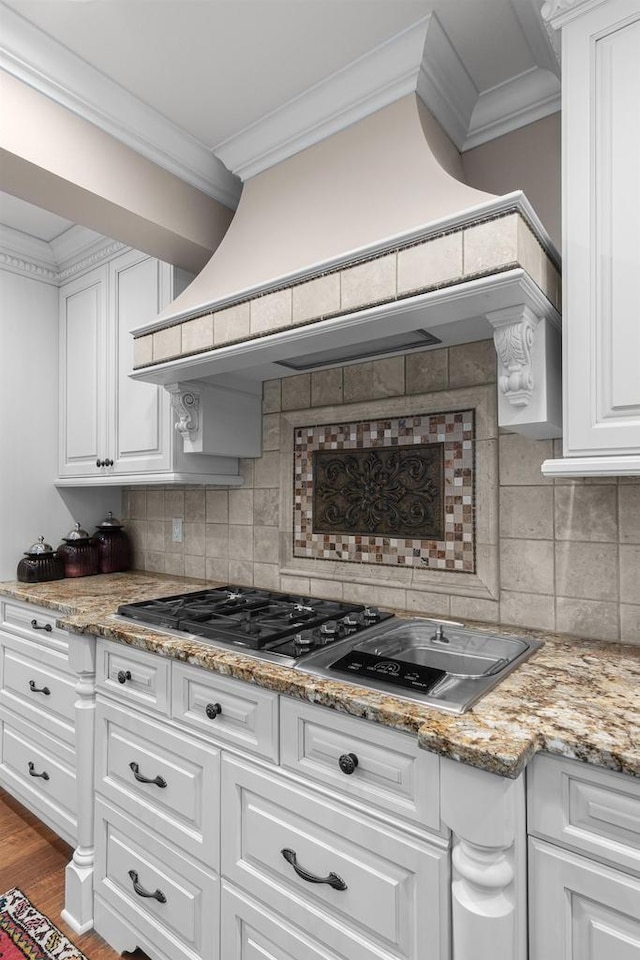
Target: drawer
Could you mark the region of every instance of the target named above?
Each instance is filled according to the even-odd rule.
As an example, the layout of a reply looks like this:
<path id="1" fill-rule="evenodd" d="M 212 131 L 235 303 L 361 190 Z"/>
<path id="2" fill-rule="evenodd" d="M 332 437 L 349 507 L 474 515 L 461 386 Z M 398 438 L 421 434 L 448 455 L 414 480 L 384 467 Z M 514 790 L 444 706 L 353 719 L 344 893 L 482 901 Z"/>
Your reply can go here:
<path id="1" fill-rule="evenodd" d="M 235 746 L 277 762 L 278 756 L 278 696 L 273 692 L 261 689 L 248 683 L 224 677 L 206 670 L 174 662 L 172 696 L 172 716 L 216 742 Z"/>
<path id="2" fill-rule="evenodd" d="M 7 790 L 18 798 L 24 805 L 47 823 L 68 842 L 74 845 L 77 831 L 77 792 L 73 750 L 41 731 L 30 732 L 28 725 L 7 716 L 5 712 L 0 709 L 0 780 Z"/>
<path id="3" fill-rule="evenodd" d="M 605 770 L 583 763 L 539 754 L 528 769 L 528 811 L 529 833 L 555 841 L 640 875 L 640 780 Z"/>
<path id="4" fill-rule="evenodd" d="M 284 781 L 276 771 L 259 770 L 238 759 L 224 755 L 222 766 L 222 817 L 221 860 L 223 877 L 251 894 L 336 954 L 355 960 L 370 960 L 373 951 L 408 960 L 428 960 L 449 955 L 449 925 L 448 854 L 444 840 L 432 844 L 412 837 Z"/>
<path id="5" fill-rule="evenodd" d="M 10 633 L 39 642 L 45 647 L 63 652 L 68 651 L 68 636 L 67 632 L 56 627 L 56 621 L 59 616 L 57 611 L 25 603 L 0 599 L 0 625 Z"/>
<path id="6" fill-rule="evenodd" d="M 220 756 L 218 751 L 196 741 L 188 735 L 174 733 L 161 724 L 99 700 L 96 713 L 96 790 L 144 822 L 146 826 L 177 845 L 182 850 L 218 869 L 219 857 Z M 152 782 L 143 782 L 140 777 Z"/>
<path id="7" fill-rule="evenodd" d="M 28 721 L 38 726 L 45 726 L 52 733 L 69 743 L 74 744 L 76 678 L 65 669 L 67 659 L 50 651 L 41 650 L 36 658 L 32 643 L 17 638 L 5 639 L 0 649 L 0 702 L 9 710 L 19 714 Z"/>
<path id="8" fill-rule="evenodd" d="M 356 801 L 369 804 L 389 814 L 401 817 L 436 831 L 440 828 L 439 798 L 440 790 L 440 764 L 437 756 L 419 748 L 415 737 L 372 723 L 343 715 L 328 709 L 281 697 L 281 760 L 282 766 Z M 345 768 L 352 773 L 344 773 L 340 765 L 340 757 L 348 757 Z M 347 765 L 354 756 L 358 765 Z"/>
<path id="9" fill-rule="evenodd" d="M 160 656 L 113 642 L 99 640 L 97 659 L 97 688 L 121 700 L 164 715 L 168 715 L 169 705 L 170 662 Z"/>
<path id="10" fill-rule="evenodd" d="M 324 947 L 313 941 L 302 931 L 294 929 L 277 916 L 245 894 L 223 880 L 221 898 L 221 956 L 226 960 L 299 960 L 328 960 L 328 955 Z M 351 960 L 346 956 L 337 954 L 332 950 L 331 960 Z M 377 952 L 370 954 L 372 960 L 379 960 L 383 955 Z"/>
<path id="11" fill-rule="evenodd" d="M 98 799 L 96 803 L 96 855 L 94 885 L 95 894 L 113 908 L 122 919 L 139 933 L 138 944 L 153 957 L 155 951 L 172 958 L 219 960 L 219 880 L 216 874 L 205 871 L 178 850 L 108 803 Z M 96 931 L 108 937 L 108 933 L 97 926 Z"/>

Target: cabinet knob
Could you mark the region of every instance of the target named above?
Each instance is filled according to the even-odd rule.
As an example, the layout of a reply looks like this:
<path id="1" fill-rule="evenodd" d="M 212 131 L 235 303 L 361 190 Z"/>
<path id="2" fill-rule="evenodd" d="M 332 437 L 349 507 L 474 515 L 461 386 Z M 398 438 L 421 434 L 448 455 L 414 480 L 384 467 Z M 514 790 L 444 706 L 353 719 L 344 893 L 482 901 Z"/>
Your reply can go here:
<path id="1" fill-rule="evenodd" d="M 127 670 L 127 671 L 120 670 L 117 674 L 117 679 L 119 683 L 124 684 L 126 681 L 131 680 L 131 671 Z"/>
<path id="2" fill-rule="evenodd" d="M 96 466 L 99 468 L 104 467 L 108 467 L 113 466 L 114 462 L 111 458 L 107 458 L 103 459 L 96 459 Z"/>
<path id="3" fill-rule="evenodd" d="M 214 720 L 217 716 L 221 714 L 222 708 L 219 703 L 208 703 L 205 708 L 206 715 L 209 719 Z"/>
<path id="4" fill-rule="evenodd" d="M 340 770 L 347 775 L 353 774 L 358 765 L 358 757 L 353 753 L 340 755 L 338 762 Z"/>

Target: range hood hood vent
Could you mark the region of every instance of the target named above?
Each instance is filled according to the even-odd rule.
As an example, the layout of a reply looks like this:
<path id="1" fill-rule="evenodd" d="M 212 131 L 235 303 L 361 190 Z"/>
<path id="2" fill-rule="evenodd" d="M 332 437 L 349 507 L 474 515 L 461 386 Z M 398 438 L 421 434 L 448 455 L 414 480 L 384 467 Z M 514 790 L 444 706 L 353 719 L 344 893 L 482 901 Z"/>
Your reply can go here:
<path id="1" fill-rule="evenodd" d="M 494 337 L 500 366 L 499 424 L 535 437 L 560 435 L 559 334 L 560 328 L 558 254 L 523 193 L 496 197 L 465 184 L 459 152 L 415 93 L 411 93 L 253 177 L 245 184 L 238 209 L 220 246 L 197 278 L 163 313 L 134 332 L 135 378 L 168 385 L 203 379 L 240 389 L 256 390 L 259 381 L 363 358 Z M 547 382 L 551 366 L 553 385 Z"/>

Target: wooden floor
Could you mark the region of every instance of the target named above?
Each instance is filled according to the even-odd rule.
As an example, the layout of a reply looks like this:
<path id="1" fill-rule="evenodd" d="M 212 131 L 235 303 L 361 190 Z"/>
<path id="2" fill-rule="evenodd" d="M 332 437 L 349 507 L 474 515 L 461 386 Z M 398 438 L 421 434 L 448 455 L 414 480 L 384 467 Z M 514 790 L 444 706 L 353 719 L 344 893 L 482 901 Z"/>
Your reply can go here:
<path id="1" fill-rule="evenodd" d="M 71 848 L 4 791 L 0 789 L 0 895 L 17 886 L 27 896 L 36 908 L 44 914 L 91 960 L 117 960 L 121 956 L 133 960 L 146 960 L 146 955 L 139 951 L 122 955 L 116 953 L 97 935 L 92 932 L 82 935 L 75 934 L 60 917 L 64 899 L 64 869 L 72 854 Z"/>

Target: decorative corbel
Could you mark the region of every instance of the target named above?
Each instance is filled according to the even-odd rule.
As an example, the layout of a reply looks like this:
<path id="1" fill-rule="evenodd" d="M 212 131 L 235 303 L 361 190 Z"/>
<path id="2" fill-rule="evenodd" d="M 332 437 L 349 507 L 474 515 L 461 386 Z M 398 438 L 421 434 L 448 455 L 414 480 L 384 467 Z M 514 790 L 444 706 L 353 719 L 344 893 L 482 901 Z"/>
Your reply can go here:
<path id="1" fill-rule="evenodd" d="M 511 405 L 517 407 L 526 407 L 531 399 L 535 385 L 532 358 L 532 350 L 535 334 L 540 319 L 525 305 L 523 304 L 485 314 L 494 329 L 494 342 L 500 365 L 498 381 L 499 388 Z"/>
<path id="2" fill-rule="evenodd" d="M 186 442 L 195 440 L 200 428 L 200 396 L 191 388 L 178 383 L 165 386 L 170 395 L 172 407 L 177 417 L 175 428 Z"/>

